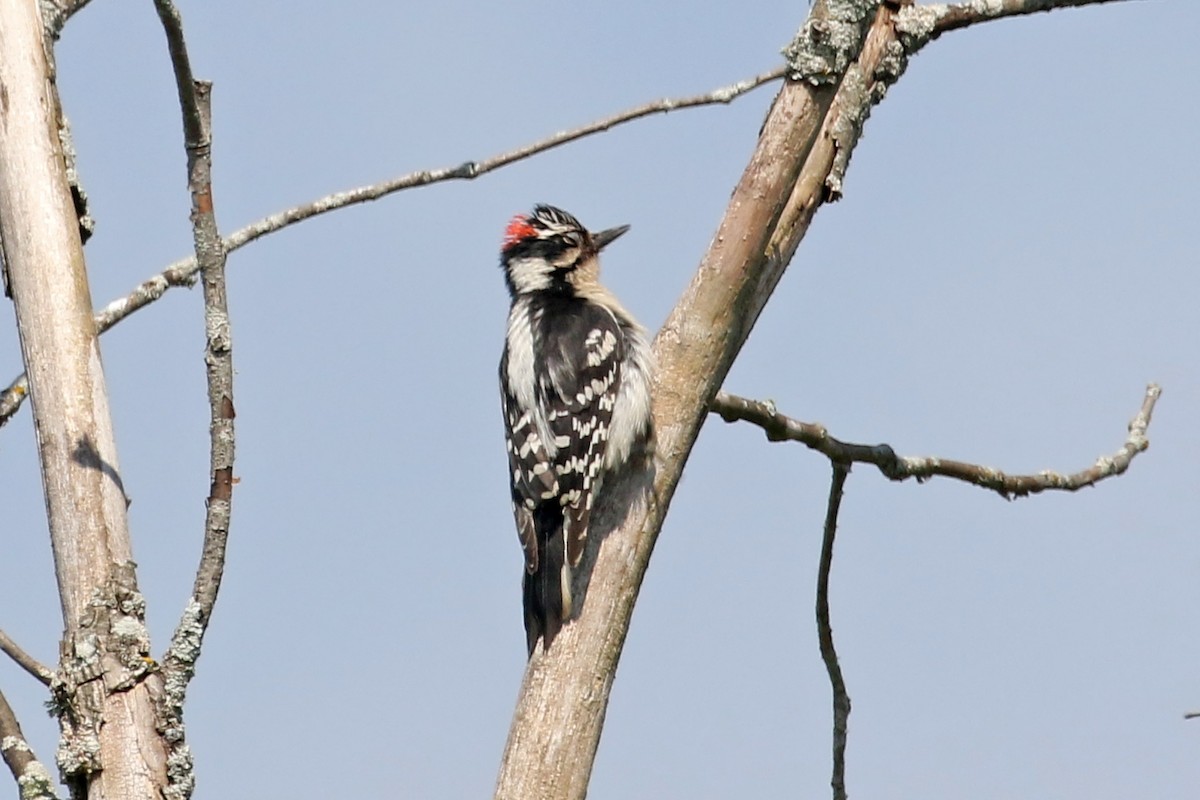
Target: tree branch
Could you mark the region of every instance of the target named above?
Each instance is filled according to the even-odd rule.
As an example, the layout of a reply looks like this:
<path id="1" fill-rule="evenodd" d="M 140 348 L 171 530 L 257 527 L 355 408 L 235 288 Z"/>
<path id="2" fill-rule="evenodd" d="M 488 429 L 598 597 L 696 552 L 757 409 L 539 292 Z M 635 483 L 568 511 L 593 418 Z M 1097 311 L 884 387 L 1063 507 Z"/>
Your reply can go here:
<path id="1" fill-rule="evenodd" d="M 0 630 L 0 650 L 10 657 L 15 663 L 46 686 L 50 685 L 54 673 L 26 652 L 2 630 Z"/>
<path id="2" fill-rule="evenodd" d="M 451 167 L 415 172 L 389 180 L 329 195 L 314 201 L 266 217 L 233 233 L 226 241 L 227 250 L 232 251 L 265 235 L 314 216 L 355 204 L 376 200 L 399 191 L 450 180 L 471 180 L 498 169 L 560 146 L 646 116 L 688 108 L 717 104 L 728 104 L 734 99 L 764 84 L 780 79 L 785 71 L 780 67 L 757 76 L 701 95 L 649 102 L 570 130 L 557 133 L 544 139 L 481 161 L 467 161 Z"/>
<path id="3" fill-rule="evenodd" d="M 711 401 L 821 205 L 840 192 L 840 175 L 858 141 L 867 112 L 907 67 L 907 54 L 894 27 L 898 4 L 855 0 L 818 0 L 789 50 L 789 74 L 763 125 L 756 148 L 697 272 L 656 338 L 654 348 L 658 368 L 654 390 L 654 414 L 658 438 L 653 491 L 646 503 L 629 503 L 606 488 L 599 515 L 620 510 L 624 517 L 618 525 L 589 538 L 589 548 L 601 541 L 590 565 L 585 550 L 586 594 L 577 617 L 559 635 L 550 651 L 536 650 L 527 667 L 495 793 L 496 798 L 581 798 L 585 794 L 616 667 L 647 565 L 670 502 Z"/>
<path id="4" fill-rule="evenodd" d="M 89 4 L 90 0 L 40 0 L 41 13 L 45 30 L 51 40 L 57 40 L 60 36 L 62 30 L 69 18 Z"/>
<path id="5" fill-rule="evenodd" d="M 1157 384 L 1149 384 L 1146 390 L 1141 408 L 1130 422 L 1126 440 L 1113 455 L 1100 457 L 1091 467 L 1066 475 L 1051 470 L 1029 475 L 1010 475 L 995 468 L 935 457 L 899 457 L 888 444 L 870 445 L 846 443 L 830 435 L 823 426 L 795 420 L 778 412 L 773 403 L 752 400 L 720 392 L 710 405 L 710 411 L 728 422 L 745 421 L 761 427 L 770 441 L 797 441 L 837 462 L 873 464 L 890 480 L 900 481 L 915 477 L 920 483 L 934 476 L 948 477 L 994 491 L 1009 499 L 1051 490 L 1076 491 L 1125 472 L 1135 456 L 1148 448 L 1149 444 L 1146 434 L 1155 405 L 1162 391 Z"/>
<path id="6" fill-rule="evenodd" d="M 998 19 L 1026 15 L 1060 9 L 1103 4 L 1122 0 L 994 0 L 947 4 L 913 4 L 909 3 L 897 14 L 896 27 L 909 55 L 913 54 L 927 43 L 947 32 Z"/>
<path id="7" fill-rule="evenodd" d="M 188 165 L 195 257 L 203 281 L 206 339 L 206 374 L 210 407 L 210 487 L 208 495 L 204 545 L 193 592 L 202 620 L 206 623 L 215 604 L 223 572 L 233 484 L 234 429 L 232 344 L 225 275 L 226 253 L 215 220 L 211 174 L 211 83 L 193 80 L 179 15 L 171 0 L 155 0 L 166 34 L 176 76 L 182 112 Z"/>
<path id="8" fill-rule="evenodd" d="M 210 485 L 207 498 L 203 547 L 191 597 L 161 663 L 165 689 L 159 704 L 160 726 L 171 746 L 168 797 L 188 798 L 195 784 L 191 756 L 184 742 L 183 710 L 187 687 L 192 678 L 222 580 L 230 520 L 235 446 L 233 391 L 232 339 L 227 300 L 226 251 L 215 220 L 212 183 L 211 142 L 211 83 L 194 80 L 183 32 L 181 16 L 171 0 L 154 0 L 163 25 L 177 85 L 182 116 L 187 163 L 195 257 L 202 280 L 205 309 L 206 354 L 205 359 L 210 415 Z"/>
<path id="9" fill-rule="evenodd" d="M 831 783 L 834 800 L 846 800 L 845 775 L 845 755 L 848 721 L 851 705 L 833 640 L 828 594 L 838 516 L 845 482 L 850 471 L 850 464 L 834 460 L 832 464 L 833 471 L 827 508 L 819 566 L 816 606 L 820 652 L 828 674 L 833 694 L 833 762 Z"/>
<path id="10" fill-rule="evenodd" d="M 520 785 L 556 790 L 539 796 L 581 796 L 586 786 L 613 675 L 648 558 L 680 474 L 712 398 L 808 227 L 817 207 L 837 194 L 829 179 L 855 146 L 865 113 L 904 68 L 903 53 L 882 66 L 884 50 L 897 41 L 892 7 L 880 11 L 859 56 L 863 24 L 879 4 L 865 0 L 816 1 L 813 14 L 820 25 L 806 25 L 801 38 L 808 38 L 792 56 L 788 80 L 767 117 L 756 153 L 742 178 L 702 267 L 655 343 L 661 367 L 655 394 L 655 414 L 661 433 L 655 496 L 609 534 L 595 567 L 595 581 L 580 619 L 568 626 L 549 655 L 536 655 L 527 672 L 496 795 L 518 797 Z M 225 240 L 230 250 L 306 217 L 384 195 L 359 196 L 355 189 L 291 211 L 305 216 L 276 215 L 244 230 L 245 241 Z M 414 181 L 391 191 L 440 180 L 477 178 L 481 165 L 468 163 L 452 169 L 406 176 Z M 140 308 L 170 287 L 165 274 L 152 280 Z M 191 260 L 172 265 L 192 278 L 199 267 Z M 8 392 L 0 397 L 0 425 L 7 419 Z M 845 16 L 830 20 L 829 4 Z M 555 757 L 579 753 L 579 763 Z M 548 742 L 545 733 L 556 730 L 558 741 Z M 529 767 L 525 780 L 517 773 L 524 764 Z"/>
<path id="11" fill-rule="evenodd" d="M 563 629 L 548 652 L 536 649 L 527 667 L 498 780 L 495 798 L 583 798 L 586 790 L 617 665 L 633 609 L 658 532 L 710 402 L 800 242 L 816 209 L 827 198 L 824 187 L 838 147 L 854 147 L 852 134 L 836 145 L 830 131 L 838 109 L 870 102 L 861 79 L 851 81 L 850 73 L 874 77 L 884 39 L 891 32 L 890 13 L 870 0 L 818 0 L 789 50 L 789 76 L 767 115 L 756 148 L 732 196 L 724 216 L 693 280 L 655 340 L 656 372 L 654 415 L 658 438 L 653 490 L 646 503 L 632 503 L 607 488 L 593 519 L 616 516 L 618 524 L 588 536 L 594 559 L 578 617 Z"/>
<path id="12" fill-rule="evenodd" d="M 54 780 L 42 762 L 37 759 L 25 737 L 13 710 L 4 695 L 0 691 L 0 754 L 18 783 L 20 800 L 57 800 Z"/>
<path id="13" fill-rule="evenodd" d="M 559 146 L 653 114 L 717 104 L 726 104 L 760 86 L 781 79 L 786 68 L 780 67 L 754 77 L 703 94 L 679 98 L 668 98 L 644 104 L 478 162 L 468 161 L 453 167 L 419 171 L 385 181 L 333 194 L 267 216 L 236 231 L 222 241 L 227 254 L 262 237 L 279 231 L 304 220 L 353 205 L 379 199 L 395 192 L 450 180 L 470 180 Z M 94 314 L 98 332 L 103 333 L 128 316 L 159 299 L 171 288 L 192 285 L 201 268 L 194 255 L 175 262 L 142 283 L 125 296 L 112 301 Z M 28 392 L 27 376 L 21 375 L 0 393 L 0 428 L 20 409 Z"/>

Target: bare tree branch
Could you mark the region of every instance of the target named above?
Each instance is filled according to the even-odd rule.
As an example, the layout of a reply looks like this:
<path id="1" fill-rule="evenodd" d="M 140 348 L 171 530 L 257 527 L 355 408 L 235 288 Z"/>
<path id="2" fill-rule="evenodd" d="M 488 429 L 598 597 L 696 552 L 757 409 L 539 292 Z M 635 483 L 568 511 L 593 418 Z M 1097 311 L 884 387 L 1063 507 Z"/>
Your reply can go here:
<path id="1" fill-rule="evenodd" d="M 0 428 L 19 410 L 28 394 L 29 388 L 27 375 L 22 372 L 0 395 Z"/>
<path id="2" fill-rule="evenodd" d="M 211 175 L 211 83 L 193 80 L 179 15 L 171 0 L 155 0 L 165 30 L 176 74 L 184 125 L 192 209 L 194 246 L 203 282 L 207 349 L 205 358 L 210 409 L 210 467 L 211 483 L 208 496 L 204 546 L 193 592 L 202 618 L 206 622 L 215 604 L 223 571 L 233 483 L 234 429 L 232 344 L 225 275 L 226 253 L 215 220 Z"/>
<path id="3" fill-rule="evenodd" d="M 61 34 L 62 29 L 70 17 L 89 4 L 90 0 L 39 0 L 45 31 L 51 40 L 57 40 Z"/>
<path id="4" fill-rule="evenodd" d="M 227 250 L 232 251 L 258 238 L 308 218 L 351 205 L 375 200 L 399 191 L 449 180 L 470 180 L 559 146 L 649 115 L 714 104 L 727 104 L 737 97 L 762 85 L 780 79 L 785 69 L 780 67 L 754 77 L 701 95 L 650 102 L 570 130 L 558 133 L 534 143 L 477 162 L 467 161 L 452 167 L 415 172 L 389 180 L 333 194 L 264 218 L 233 233 L 226 241 Z"/>
<path id="5" fill-rule="evenodd" d="M 980 23 L 1008 17 L 1027 15 L 1059 9 L 1118 2 L 1123 0 L 993 0 L 946 4 L 913 4 L 908 0 L 897 15 L 896 28 L 910 55 L 941 34 Z"/>
<path id="6" fill-rule="evenodd" d="M 710 402 L 800 242 L 815 211 L 827 197 L 824 184 L 831 171 L 837 149 L 854 147 L 852 135 L 835 144 L 829 127 L 841 109 L 871 102 L 861 76 L 874 76 L 891 29 L 891 10 L 879 10 L 873 0 L 818 0 L 789 50 L 789 76 L 767 115 L 756 148 L 732 196 L 711 245 L 691 283 L 655 339 L 656 375 L 654 414 L 658 440 L 653 491 L 648 502 L 630 506 L 610 490 L 592 517 L 623 516 L 613 530 L 595 530 L 588 543 L 599 542 L 578 617 L 563 629 L 549 651 L 536 649 L 527 666 L 495 792 L 497 800 L 524 798 L 582 798 L 586 792 L 614 676 L 634 606 L 658 532 Z"/>
<path id="7" fill-rule="evenodd" d="M 697 272 L 656 338 L 654 347 L 658 368 L 654 393 L 654 412 L 658 441 L 653 491 L 647 503 L 621 506 L 625 517 L 614 529 L 598 533 L 602 542 L 590 565 L 585 551 L 586 594 L 577 617 L 559 635 L 549 653 L 538 648 L 528 663 L 495 793 L 496 798 L 581 798 L 585 793 L 616 668 L 641 583 L 670 502 L 711 401 L 821 205 L 837 195 L 837 178 L 857 143 L 865 115 L 907 67 L 907 53 L 894 26 L 899 3 L 818 0 L 789 53 L 789 75 L 764 122 L 756 148 Z M 606 501 L 620 506 L 620 497 Z"/>
<path id="8" fill-rule="evenodd" d="M 831 783 L 834 800 L 846 800 L 845 775 L 845 752 L 847 741 L 848 716 L 851 710 L 851 704 L 834 645 L 829 606 L 829 583 L 838 516 L 845 482 L 850 471 L 850 464 L 834 460 L 832 464 L 832 475 L 820 557 L 816 601 L 816 614 L 818 626 L 819 649 L 829 677 L 833 696 L 833 762 Z"/>
<path id="9" fill-rule="evenodd" d="M 470 180 L 559 146 L 653 114 L 716 104 L 728 104 L 741 95 L 784 76 L 785 66 L 704 94 L 680 98 L 669 98 L 647 103 L 478 162 L 468 161 L 453 167 L 419 171 L 385 181 L 337 193 L 267 216 L 236 231 L 222 241 L 225 251 L 232 252 L 262 237 L 307 219 L 356 204 L 378 199 L 396 192 L 449 180 Z M 159 299 L 172 287 L 192 286 L 201 267 L 193 256 L 175 262 L 142 283 L 125 296 L 111 301 L 94 315 L 98 331 L 102 333 L 135 312 Z M 7 423 L 21 406 L 28 392 L 27 378 L 22 374 L 0 393 L 0 427 Z"/>
<path id="10" fill-rule="evenodd" d="M 44 764 L 38 760 L 25 737 L 13 710 L 4 695 L 0 691 L 0 754 L 18 783 L 20 800 L 57 800 L 54 781 Z"/>
<path id="11" fill-rule="evenodd" d="M 191 756 L 184 742 L 183 709 L 186 694 L 219 591 L 224 568 L 231 509 L 235 445 L 233 391 L 232 336 L 228 310 L 225 271 L 227 254 L 215 220 L 212 181 L 211 144 L 211 83 L 194 80 L 183 32 L 181 16 L 171 0 L 154 0 L 162 22 L 177 83 L 185 140 L 195 256 L 201 276 L 205 307 L 206 354 L 205 358 L 210 414 L 210 485 L 206 506 L 204 542 L 192 594 L 161 664 L 166 689 L 160 701 L 160 727 L 170 731 L 169 798 L 187 798 L 195 785 Z"/>
<path id="12" fill-rule="evenodd" d="M 655 415 L 662 433 L 654 497 L 644 508 L 636 507 L 619 527 L 610 532 L 596 563 L 590 601 L 549 654 L 536 654 L 527 671 L 496 796 L 581 797 L 586 787 L 615 669 L 649 555 L 683 467 L 716 390 L 803 237 L 816 209 L 839 191 L 837 178 L 855 144 L 866 112 L 904 68 L 904 49 L 884 55 L 897 41 L 894 2 L 882 9 L 871 0 L 817 0 L 813 13 L 815 25 L 805 26 L 806 42 L 791 56 L 790 77 L 769 113 L 755 154 L 738 186 L 710 250 L 689 289 L 655 342 L 661 368 L 655 395 Z M 229 250 L 313 215 L 435 180 L 477 178 L 486 162 L 405 177 L 412 180 L 371 197 L 345 192 L 291 211 L 305 216 L 276 215 L 246 229 L 245 241 L 226 240 Z M 163 285 L 149 290 L 139 308 L 173 285 L 162 275 Z M 191 260 L 174 264 L 191 278 L 200 267 Z M 7 392 L 0 396 L 0 425 L 8 418 Z M 873 15 L 870 35 L 859 53 L 863 29 Z M 551 147 L 569 140 L 552 137 Z M 830 5 L 842 16 L 830 19 Z"/>
<path id="13" fill-rule="evenodd" d="M 1069 474 L 1047 471 L 1029 475 L 1010 475 L 995 468 L 935 457 L 900 457 L 888 444 L 870 445 L 846 443 L 830 435 L 823 426 L 795 420 L 778 412 L 772 402 L 754 401 L 720 391 L 709 408 L 727 422 L 745 421 L 761 427 L 770 441 L 797 441 L 837 462 L 873 464 L 890 480 L 899 481 L 914 478 L 921 482 L 935 476 L 947 477 L 994 491 L 1007 499 L 1053 490 L 1076 491 L 1125 472 L 1135 456 L 1149 447 L 1146 435 L 1154 407 L 1162 391 L 1157 384 L 1149 384 L 1146 389 L 1141 408 L 1128 425 L 1128 437 L 1119 450 L 1110 456 L 1102 456 L 1089 468 Z"/>
<path id="14" fill-rule="evenodd" d="M 22 649 L 4 631 L 0 629 L 0 650 L 6 654 L 19 666 L 45 685 L 49 686 L 54 675 L 53 671 L 42 664 Z"/>

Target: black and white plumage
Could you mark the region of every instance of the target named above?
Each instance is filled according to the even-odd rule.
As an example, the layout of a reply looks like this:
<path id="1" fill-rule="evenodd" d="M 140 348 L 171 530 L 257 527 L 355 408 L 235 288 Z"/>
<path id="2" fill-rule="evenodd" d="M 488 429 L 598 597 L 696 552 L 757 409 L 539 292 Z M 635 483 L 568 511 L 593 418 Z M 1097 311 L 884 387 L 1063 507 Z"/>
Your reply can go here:
<path id="1" fill-rule="evenodd" d="M 572 569 L 579 564 L 587 538 L 591 514 L 605 482 L 626 469 L 642 469 L 653 454 L 653 429 L 650 406 L 651 353 L 646 332 L 599 281 L 599 252 L 628 229 L 628 225 L 590 234 L 570 213 L 540 204 L 528 215 L 513 217 L 506 230 L 500 258 L 511 299 L 505 346 L 499 369 L 515 521 L 525 556 L 523 595 L 527 645 L 531 655 L 540 637 L 546 649 L 572 613 Z"/>

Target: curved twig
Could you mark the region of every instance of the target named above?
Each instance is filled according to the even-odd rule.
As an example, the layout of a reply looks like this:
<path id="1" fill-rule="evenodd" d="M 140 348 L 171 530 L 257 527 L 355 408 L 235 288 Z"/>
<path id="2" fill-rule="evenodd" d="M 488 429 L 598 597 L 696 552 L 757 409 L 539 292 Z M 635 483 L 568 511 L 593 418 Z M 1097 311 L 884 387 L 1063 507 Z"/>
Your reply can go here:
<path id="1" fill-rule="evenodd" d="M 890 480 L 899 481 L 914 478 L 921 482 L 935 476 L 947 477 L 994 491 L 1007 499 L 1053 490 L 1076 491 L 1125 472 L 1135 456 L 1149 447 L 1146 435 L 1154 407 L 1163 390 L 1153 382 L 1147 386 L 1141 408 L 1129 424 L 1127 438 L 1118 451 L 1110 456 L 1102 456 L 1089 468 L 1070 474 L 1046 471 L 1030 475 L 1010 475 L 995 468 L 936 457 L 901 457 L 887 444 L 870 445 L 847 443 L 835 438 L 821 425 L 798 421 L 778 412 L 773 403 L 751 400 L 720 391 L 709 409 L 727 422 L 745 421 L 761 427 L 770 441 L 797 441 L 837 462 L 873 464 Z"/>
<path id="2" fill-rule="evenodd" d="M 831 784 L 834 800 L 846 800 L 845 777 L 845 752 L 847 741 L 848 719 L 851 709 L 851 704 L 833 640 L 828 594 L 837 522 L 845 482 L 850 471 L 850 463 L 832 461 L 833 471 L 827 508 L 819 566 L 816 602 L 816 611 L 820 652 L 828 674 L 832 690 L 833 716 L 833 751 Z"/>
<path id="3" fill-rule="evenodd" d="M 171 0 L 154 0 L 164 29 L 176 80 L 183 123 L 189 185 L 195 261 L 202 278 L 206 340 L 205 363 L 210 415 L 210 485 L 207 497 L 203 546 L 191 597 L 161 662 L 165 689 L 159 703 L 160 727 L 171 730 L 168 779 L 180 796 L 189 796 L 194 781 L 190 757 L 183 739 L 183 707 L 188 684 L 193 676 L 207 626 L 214 608 L 223 575 L 231 508 L 235 443 L 233 393 L 232 337 L 227 305 L 226 278 L 226 250 L 217 227 L 213 204 L 211 146 L 211 82 L 194 80 L 183 33 L 181 17 Z"/>

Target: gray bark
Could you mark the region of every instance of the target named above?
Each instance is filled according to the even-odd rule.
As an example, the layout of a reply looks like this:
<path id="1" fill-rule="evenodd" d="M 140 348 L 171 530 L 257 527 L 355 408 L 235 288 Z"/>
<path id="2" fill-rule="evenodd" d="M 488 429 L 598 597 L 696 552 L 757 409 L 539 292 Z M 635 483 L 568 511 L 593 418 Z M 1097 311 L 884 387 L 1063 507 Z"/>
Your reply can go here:
<path id="1" fill-rule="evenodd" d="M 42 20 L 36 0 L 0 0 L 0 235 L 30 389 L 53 552 L 65 626 L 61 667 L 52 687 L 65 734 L 58 760 L 73 794 L 99 798 L 155 797 L 165 781 L 165 763 L 146 679 L 148 642 L 143 623 L 144 604 L 136 591 L 126 511 L 78 224 L 59 136 L 59 107 L 44 43 Z"/>

